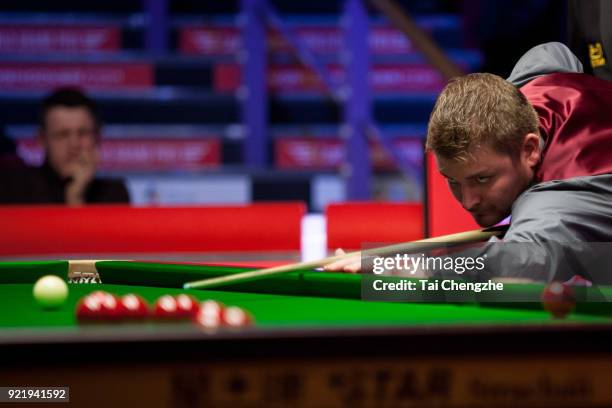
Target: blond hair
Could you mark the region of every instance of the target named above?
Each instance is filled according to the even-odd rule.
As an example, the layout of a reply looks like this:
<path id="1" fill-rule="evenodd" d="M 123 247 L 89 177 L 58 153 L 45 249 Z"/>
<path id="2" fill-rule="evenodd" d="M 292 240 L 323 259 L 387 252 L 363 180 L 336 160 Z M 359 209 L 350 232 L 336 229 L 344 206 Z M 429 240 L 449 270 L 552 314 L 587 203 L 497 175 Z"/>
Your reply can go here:
<path id="1" fill-rule="evenodd" d="M 526 134 L 531 133 L 538 133 L 538 117 L 534 108 L 514 85 L 495 75 L 486 73 L 476 73 L 452 79 L 443 90 L 436 102 L 431 114 L 428 127 L 426 149 L 446 159 L 466 161 L 473 150 L 483 146 L 489 146 L 499 153 L 506 153 L 516 158 Z"/>

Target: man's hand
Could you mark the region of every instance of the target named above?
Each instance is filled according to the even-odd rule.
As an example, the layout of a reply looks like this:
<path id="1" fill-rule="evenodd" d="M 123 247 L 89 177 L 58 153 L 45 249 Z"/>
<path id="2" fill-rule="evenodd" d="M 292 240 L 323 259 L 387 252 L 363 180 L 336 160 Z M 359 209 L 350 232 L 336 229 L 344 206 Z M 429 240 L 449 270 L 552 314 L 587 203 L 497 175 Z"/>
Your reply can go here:
<path id="1" fill-rule="evenodd" d="M 356 273 L 361 272 L 361 257 L 359 252 L 359 255 L 352 256 L 344 259 L 336 261 L 324 266 L 325 271 L 337 272 Z M 346 253 L 340 248 L 335 251 L 335 255 L 341 255 Z"/>
<path id="2" fill-rule="evenodd" d="M 84 150 L 77 160 L 71 165 L 70 172 L 71 179 L 65 187 L 65 194 L 66 204 L 72 206 L 77 206 L 85 203 L 85 194 L 88 186 L 94 178 L 99 161 L 99 152 L 95 149 Z"/>

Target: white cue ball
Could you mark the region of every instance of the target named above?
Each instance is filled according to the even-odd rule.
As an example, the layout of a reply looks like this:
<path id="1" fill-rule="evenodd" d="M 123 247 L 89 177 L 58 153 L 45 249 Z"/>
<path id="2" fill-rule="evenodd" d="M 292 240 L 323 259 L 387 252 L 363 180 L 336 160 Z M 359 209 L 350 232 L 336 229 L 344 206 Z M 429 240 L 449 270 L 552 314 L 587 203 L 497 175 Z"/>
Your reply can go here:
<path id="1" fill-rule="evenodd" d="M 48 309 L 52 309 L 60 307 L 66 300 L 68 296 L 68 286 L 64 280 L 55 275 L 47 275 L 38 279 L 33 288 L 33 295 L 37 303 L 43 308 Z"/>

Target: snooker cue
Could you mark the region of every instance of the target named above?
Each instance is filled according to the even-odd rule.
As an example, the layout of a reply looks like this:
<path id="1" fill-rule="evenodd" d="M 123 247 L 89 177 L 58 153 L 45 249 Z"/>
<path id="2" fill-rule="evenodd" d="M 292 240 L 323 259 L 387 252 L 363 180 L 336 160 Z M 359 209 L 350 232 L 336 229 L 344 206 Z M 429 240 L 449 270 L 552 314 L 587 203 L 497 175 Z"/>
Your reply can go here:
<path id="1" fill-rule="evenodd" d="M 358 256 L 365 255 L 369 256 L 397 252 L 415 252 L 427 249 L 432 249 L 440 244 L 455 243 L 465 243 L 482 241 L 501 234 L 507 229 L 507 225 L 502 225 L 485 229 L 481 229 L 446 235 L 437 237 L 402 243 L 370 249 L 363 251 L 358 251 L 332 256 L 317 260 L 296 263 L 258 270 L 239 273 L 184 283 L 183 289 L 200 289 L 218 287 L 231 284 L 248 282 L 268 277 L 296 271 L 303 269 L 313 269 L 334 262 Z"/>

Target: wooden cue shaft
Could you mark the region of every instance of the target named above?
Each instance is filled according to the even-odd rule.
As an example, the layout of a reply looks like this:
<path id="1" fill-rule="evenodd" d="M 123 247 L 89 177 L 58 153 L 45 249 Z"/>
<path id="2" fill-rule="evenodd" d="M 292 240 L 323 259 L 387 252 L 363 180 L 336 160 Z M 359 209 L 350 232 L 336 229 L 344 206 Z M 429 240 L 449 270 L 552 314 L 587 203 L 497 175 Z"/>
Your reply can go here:
<path id="1" fill-rule="evenodd" d="M 331 256 L 322 259 L 291 264 L 275 267 L 212 278 L 190 282 L 184 284 L 184 289 L 198 289 L 218 287 L 234 283 L 242 283 L 256 280 L 275 275 L 278 275 L 304 269 L 311 269 L 325 265 L 334 262 L 358 256 L 361 256 L 361 250 L 349 253 Z M 457 243 L 464 243 L 482 241 L 499 234 L 504 230 L 497 229 L 488 229 L 484 230 L 475 230 L 431 238 L 370 249 L 364 251 L 364 255 L 370 256 L 396 252 L 418 251 L 426 249 L 432 249 L 436 244 Z"/>

